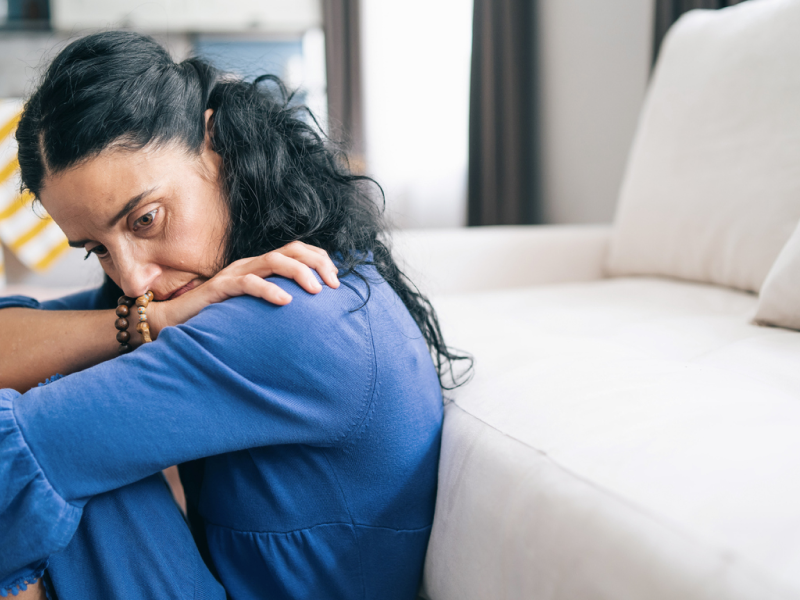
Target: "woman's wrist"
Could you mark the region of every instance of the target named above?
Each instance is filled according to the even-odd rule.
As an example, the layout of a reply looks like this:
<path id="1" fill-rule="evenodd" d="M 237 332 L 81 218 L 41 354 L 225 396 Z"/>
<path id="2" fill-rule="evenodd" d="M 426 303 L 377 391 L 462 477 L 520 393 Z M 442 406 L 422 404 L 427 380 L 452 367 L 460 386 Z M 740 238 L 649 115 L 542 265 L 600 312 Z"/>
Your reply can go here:
<path id="1" fill-rule="evenodd" d="M 147 309 L 147 316 L 152 340 L 156 340 L 162 329 L 170 325 L 167 319 L 168 317 L 168 302 L 151 302 Z M 141 340 L 136 340 L 140 343 L 141 343 Z"/>

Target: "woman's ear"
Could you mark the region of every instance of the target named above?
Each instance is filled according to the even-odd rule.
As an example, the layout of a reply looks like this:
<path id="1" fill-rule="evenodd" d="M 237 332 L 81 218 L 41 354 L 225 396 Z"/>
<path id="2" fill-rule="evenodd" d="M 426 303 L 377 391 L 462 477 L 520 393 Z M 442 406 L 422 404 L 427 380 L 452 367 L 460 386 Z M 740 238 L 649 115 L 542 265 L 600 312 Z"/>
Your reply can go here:
<path id="1" fill-rule="evenodd" d="M 217 180 L 222 160 L 219 154 L 214 150 L 213 143 L 213 109 L 208 109 L 204 112 L 205 124 L 205 137 L 203 149 L 201 156 L 208 173 L 211 175 L 211 179 Z"/>
<path id="2" fill-rule="evenodd" d="M 214 110 L 209 108 L 205 110 L 204 114 L 205 126 L 205 144 L 207 148 L 211 148 L 211 144 L 213 136 L 213 118 Z"/>

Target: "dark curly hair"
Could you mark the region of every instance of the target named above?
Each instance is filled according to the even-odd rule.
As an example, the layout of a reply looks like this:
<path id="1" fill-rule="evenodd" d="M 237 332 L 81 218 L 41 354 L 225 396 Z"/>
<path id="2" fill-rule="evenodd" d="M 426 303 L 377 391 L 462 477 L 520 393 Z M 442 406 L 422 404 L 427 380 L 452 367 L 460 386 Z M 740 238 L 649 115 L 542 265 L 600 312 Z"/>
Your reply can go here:
<path id="1" fill-rule="evenodd" d="M 23 186 L 37 198 L 45 177 L 90 159 L 113 144 L 134 150 L 149 146 L 178 142 L 193 152 L 201 152 L 206 136 L 205 110 L 214 109 L 210 124 L 212 146 L 222 159 L 221 178 L 230 217 L 221 267 L 242 258 L 260 255 L 296 240 L 318 246 L 337 258 L 343 271 L 364 278 L 355 268 L 363 264 L 371 264 L 395 291 L 419 327 L 431 351 L 443 389 L 450 389 L 466 381 L 472 370 L 472 358 L 446 347 L 433 305 L 399 269 L 391 254 L 382 206 L 374 198 L 384 193 L 373 179 L 350 172 L 345 152 L 322 133 L 309 109 L 296 103 L 278 78 L 267 74 L 250 83 L 227 75 L 198 57 L 175 63 L 165 49 L 149 37 L 130 32 L 110 31 L 86 36 L 71 43 L 52 61 L 37 89 L 27 101 L 16 133 Z M 454 361 L 463 361 L 468 367 L 455 374 Z"/>

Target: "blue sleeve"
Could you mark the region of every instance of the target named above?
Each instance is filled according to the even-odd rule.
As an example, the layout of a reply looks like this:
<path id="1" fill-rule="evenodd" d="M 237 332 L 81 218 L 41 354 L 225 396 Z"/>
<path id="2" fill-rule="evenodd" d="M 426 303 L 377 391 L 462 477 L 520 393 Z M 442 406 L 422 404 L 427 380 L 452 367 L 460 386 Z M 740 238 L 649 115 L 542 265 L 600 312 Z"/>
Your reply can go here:
<path id="1" fill-rule="evenodd" d="M 0 390 L 0 521 L 0 539 L 23 541 L 0 553 L 0 583 L 17 569 L 37 564 L 65 546 L 77 527 L 83 507 L 90 497 L 135 482 L 166 467 L 202 457 L 267 445 L 297 443 L 326 446 L 342 444 L 365 416 L 375 383 L 376 369 L 367 307 L 357 310 L 363 303 L 360 296 L 345 286 L 311 296 L 289 280 L 273 279 L 295 298 L 289 305 L 280 308 L 247 296 L 208 306 L 185 324 L 163 330 L 157 340 L 133 352 L 20 395 L 12 390 Z"/>
<path id="2" fill-rule="evenodd" d="M 35 520 L 37 511 L 47 513 L 54 497 L 53 491 L 42 493 L 41 486 L 47 487 L 46 481 L 37 475 L 38 469 L 33 458 L 24 452 L 17 452 L 23 445 L 6 398 L 7 394 L 0 393 L 0 481 L 12 481 L 23 482 L 37 491 L 33 495 L 40 498 L 35 504 L 27 507 L 18 515 L 9 515 L 13 520 L 6 523 L 0 516 L 0 528 L 9 535 L 2 539 L 25 540 L 30 523 Z M 106 308 L 104 298 L 104 286 L 95 289 L 87 290 L 49 301 L 41 302 L 27 296 L 9 296 L 0 298 L 0 309 L 16 307 L 45 310 L 92 310 Z M 41 576 L 47 564 L 43 559 L 9 572 L 4 570 L 0 575 L 0 597 L 26 588 L 26 583 L 36 582 Z M 61 545 L 66 542 L 57 542 Z"/>
<path id="3" fill-rule="evenodd" d="M 92 289 L 72 294 L 62 298 L 41 302 L 26 296 L 10 296 L 0 298 L 0 309 L 16 307 L 47 310 L 95 310 L 109 307 L 104 305 L 103 291 L 103 287 Z"/>

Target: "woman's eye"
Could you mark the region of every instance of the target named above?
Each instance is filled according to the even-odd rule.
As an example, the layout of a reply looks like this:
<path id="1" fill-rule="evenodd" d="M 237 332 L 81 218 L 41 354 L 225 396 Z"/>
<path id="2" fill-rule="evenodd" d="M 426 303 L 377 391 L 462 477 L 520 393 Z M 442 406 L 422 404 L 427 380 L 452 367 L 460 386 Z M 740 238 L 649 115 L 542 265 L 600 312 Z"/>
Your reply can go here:
<path id="1" fill-rule="evenodd" d="M 159 209 L 156 209 L 147 213 L 136 220 L 133 225 L 133 231 L 137 231 L 142 228 L 146 228 L 153 224 L 156 215 Z"/>
<path id="2" fill-rule="evenodd" d="M 99 257 L 97 258 L 104 258 L 108 255 L 108 251 L 105 246 L 99 245 L 87 250 L 84 260 L 88 259 L 93 253 Z"/>

